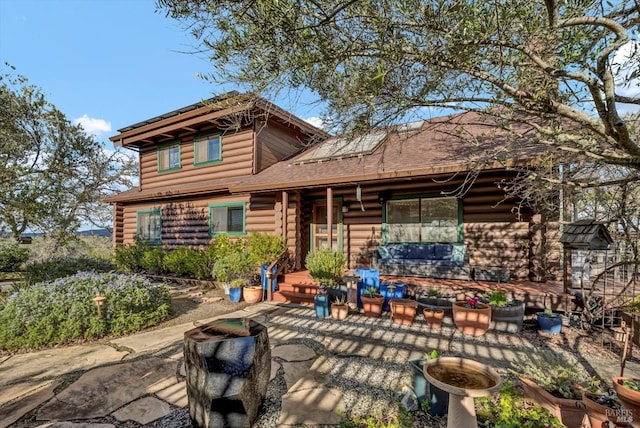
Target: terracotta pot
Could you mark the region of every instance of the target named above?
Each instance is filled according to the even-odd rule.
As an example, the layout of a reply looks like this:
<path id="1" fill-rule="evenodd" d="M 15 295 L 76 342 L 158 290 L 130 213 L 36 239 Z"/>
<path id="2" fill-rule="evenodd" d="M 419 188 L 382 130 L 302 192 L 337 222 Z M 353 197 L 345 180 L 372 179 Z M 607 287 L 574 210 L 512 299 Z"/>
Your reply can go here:
<path id="1" fill-rule="evenodd" d="M 622 410 L 622 403 L 617 400 L 616 401 L 618 408 L 612 408 L 599 403 L 595 401 L 599 395 L 593 393 L 585 392 L 582 396 L 583 403 L 592 428 L 609 427 L 609 420 L 615 424 L 617 419 L 622 415 L 621 408 Z"/>
<path id="2" fill-rule="evenodd" d="M 256 303 L 261 301 L 263 296 L 263 290 L 262 286 L 245 286 L 242 292 L 244 301 L 251 304 Z"/>
<path id="3" fill-rule="evenodd" d="M 376 295 L 375 297 L 369 297 L 362 294 L 361 299 L 365 316 L 372 318 L 377 318 L 381 317 L 382 313 L 382 309 L 384 302 L 384 297 L 380 295 Z"/>
<path id="4" fill-rule="evenodd" d="M 438 309 L 432 309 L 424 308 L 423 313 L 424 317 L 431 329 L 440 329 L 442 321 L 445 315 L 444 310 Z"/>
<path id="5" fill-rule="evenodd" d="M 623 418 L 625 422 L 629 422 L 630 426 L 635 427 L 640 427 L 640 392 L 623 386 L 624 381 L 628 380 L 637 379 L 629 377 L 613 377 L 613 386 L 619 400 L 622 404 L 623 408 Z"/>
<path id="6" fill-rule="evenodd" d="M 391 309 L 393 322 L 398 323 L 405 325 L 410 325 L 412 324 L 417 310 L 418 304 L 415 300 L 407 299 L 390 299 L 389 304 Z"/>
<path id="7" fill-rule="evenodd" d="M 346 304 L 340 304 L 332 303 L 331 306 L 331 314 L 332 318 L 339 320 L 343 320 L 347 317 L 349 308 L 350 307 Z"/>
<path id="8" fill-rule="evenodd" d="M 476 308 L 466 308 L 464 301 L 454 302 L 452 307 L 454 323 L 457 329 L 463 333 L 475 336 L 484 335 L 489 328 L 491 319 L 491 306 L 481 303 L 477 303 Z"/>
<path id="9" fill-rule="evenodd" d="M 559 398 L 554 396 L 539 386 L 538 384 L 531 380 L 520 376 L 519 378 L 523 386 L 524 397 L 535 401 L 554 415 L 565 425 L 569 428 L 581 428 L 584 417 L 586 413 L 585 406 L 582 400 L 578 400 Z"/>

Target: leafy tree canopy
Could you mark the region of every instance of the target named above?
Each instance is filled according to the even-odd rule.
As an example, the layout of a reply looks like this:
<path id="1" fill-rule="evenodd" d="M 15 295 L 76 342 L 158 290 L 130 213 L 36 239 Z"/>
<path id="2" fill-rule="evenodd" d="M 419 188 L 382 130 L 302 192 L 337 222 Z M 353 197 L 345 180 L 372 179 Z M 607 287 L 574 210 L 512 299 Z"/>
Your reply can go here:
<path id="1" fill-rule="evenodd" d="M 410 114 L 430 114 L 425 106 L 476 110 L 510 120 L 526 120 L 537 130 L 539 142 L 572 157 L 629 168 L 636 177 L 640 168 L 640 142 L 630 136 L 631 123 L 636 117 L 622 118 L 620 105 L 639 105 L 640 46 L 638 42 L 639 6 L 637 0 L 620 0 L 612 3 L 604 0 L 350 0 L 157 0 L 157 6 L 169 16 L 182 21 L 200 43 L 198 50 L 209 53 L 215 70 L 213 78 L 247 87 L 259 94 L 290 88 L 305 88 L 314 91 L 328 106 L 327 114 L 342 128 L 356 130 L 404 119 Z"/>
<path id="2" fill-rule="evenodd" d="M 70 237 L 82 223 L 90 223 L 104 228 L 104 221 L 113 221 L 104 213 L 111 211 L 103 201 L 105 196 L 131 184 L 129 178 L 136 174 L 134 161 L 117 153 L 107 153 L 93 137 L 86 134 L 81 126 L 72 124 L 55 106 L 48 102 L 39 88 L 29 84 L 25 77 L 12 75 L 13 68 L 9 66 L 11 72 L 0 74 L 0 229 L 7 230 L 16 238 L 28 230 L 52 234 L 60 244 Z"/>

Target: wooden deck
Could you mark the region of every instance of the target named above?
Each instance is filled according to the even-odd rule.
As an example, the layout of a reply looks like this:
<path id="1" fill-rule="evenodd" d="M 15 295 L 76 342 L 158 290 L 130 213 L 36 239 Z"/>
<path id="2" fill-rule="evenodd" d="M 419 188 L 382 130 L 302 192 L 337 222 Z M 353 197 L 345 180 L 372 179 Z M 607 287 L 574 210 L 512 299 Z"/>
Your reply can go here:
<path id="1" fill-rule="evenodd" d="M 490 282 L 409 277 L 381 276 L 381 281 L 396 282 L 406 284 L 406 294 L 410 297 L 414 297 L 423 290 L 425 292 L 432 288 L 437 288 L 441 294 L 452 294 L 461 300 L 465 297 L 471 297 L 484 294 L 491 290 L 499 288 L 505 289 L 510 297 L 524 301 L 528 310 L 532 311 L 549 308 L 555 311 L 567 312 L 573 310 L 573 295 L 563 292 L 563 287 L 561 283 L 542 283 L 527 281 L 515 281 L 508 283 L 498 283 Z M 306 305 L 313 305 L 313 300 L 318 288 L 307 271 L 290 272 L 279 278 L 278 289 L 273 295 L 273 300 L 283 302 L 296 303 Z"/>

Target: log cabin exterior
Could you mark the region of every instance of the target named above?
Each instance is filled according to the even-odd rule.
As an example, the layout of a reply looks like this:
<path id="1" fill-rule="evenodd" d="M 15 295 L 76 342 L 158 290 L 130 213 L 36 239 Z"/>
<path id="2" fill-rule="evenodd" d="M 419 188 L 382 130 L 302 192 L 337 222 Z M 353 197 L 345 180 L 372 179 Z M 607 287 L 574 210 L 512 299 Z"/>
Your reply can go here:
<path id="1" fill-rule="evenodd" d="M 350 269 L 373 266 L 377 245 L 391 242 L 440 241 L 465 243 L 471 268 L 508 267 L 512 279 L 541 280 L 560 277 L 559 223 L 554 218 L 549 220 L 505 197 L 504 185 L 517 174 L 509 168 L 512 164 L 530 162 L 534 157 L 523 149 L 517 159 L 486 156 L 488 151 L 502 152 L 510 142 L 497 131 L 496 125 L 476 114 L 469 113 L 377 130 L 359 138 L 333 137 L 264 100 L 254 101 L 236 93 L 207 103 L 198 103 L 123 129 L 111 139 L 116 145 L 139 151 L 140 186 L 108 199 L 114 206 L 114 245 L 132 243 L 137 239 L 172 247 L 183 245 L 201 247 L 210 243 L 220 232 L 242 237 L 252 232 L 265 232 L 285 237 L 293 269 L 302 269 L 307 252 L 326 244 L 345 252 Z"/>

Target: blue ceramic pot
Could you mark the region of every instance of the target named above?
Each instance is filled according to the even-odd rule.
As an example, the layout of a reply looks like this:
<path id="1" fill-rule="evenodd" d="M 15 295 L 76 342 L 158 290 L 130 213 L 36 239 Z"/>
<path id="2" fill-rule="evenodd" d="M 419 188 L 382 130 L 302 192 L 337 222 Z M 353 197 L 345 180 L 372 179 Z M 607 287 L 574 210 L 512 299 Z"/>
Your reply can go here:
<path id="1" fill-rule="evenodd" d="M 538 330 L 544 333 L 557 334 L 561 332 L 562 326 L 562 316 L 559 314 L 547 315 L 542 312 L 537 312 L 537 324 Z"/>
<path id="2" fill-rule="evenodd" d="M 236 288 L 230 288 L 229 291 L 229 297 L 231 302 L 238 302 L 241 300 L 242 294 L 242 289 L 243 288 L 240 287 Z"/>

